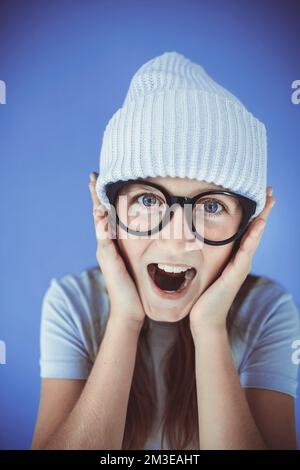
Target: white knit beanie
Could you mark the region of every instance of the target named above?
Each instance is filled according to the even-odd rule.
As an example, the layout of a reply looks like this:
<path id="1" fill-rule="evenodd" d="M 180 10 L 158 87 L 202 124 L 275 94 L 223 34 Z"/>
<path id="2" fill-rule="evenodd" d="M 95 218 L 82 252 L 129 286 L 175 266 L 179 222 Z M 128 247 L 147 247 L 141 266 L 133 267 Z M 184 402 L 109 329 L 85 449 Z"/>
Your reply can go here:
<path id="1" fill-rule="evenodd" d="M 257 216 L 264 208 L 266 196 L 267 145 L 265 125 L 252 115 L 236 97 L 212 79 L 199 64 L 194 63 L 183 55 L 174 51 L 165 53 L 147 62 L 139 68 L 131 80 L 130 86 L 122 107 L 117 110 L 109 121 L 104 132 L 100 156 L 99 174 L 96 185 L 96 192 L 102 203 L 108 208 L 109 204 L 105 188 L 107 183 L 130 179 L 162 176 L 190 178 L 214 183 L 256 201 L 257 205 L 256 210 L 251 219 Z"/>

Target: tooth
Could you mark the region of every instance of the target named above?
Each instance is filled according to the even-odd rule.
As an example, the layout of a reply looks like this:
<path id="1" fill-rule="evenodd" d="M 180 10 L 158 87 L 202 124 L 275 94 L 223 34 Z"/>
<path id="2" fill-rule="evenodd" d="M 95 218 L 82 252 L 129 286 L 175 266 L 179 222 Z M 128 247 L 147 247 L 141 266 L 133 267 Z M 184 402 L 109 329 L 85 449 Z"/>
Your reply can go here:
<path id="1" fill-rule="evenodd" d="M 158 263 L 158 268 L 165 271 L 166 272 L 175 273 L 186 272 L 186 271 L 191 268 L 177 266 L 173 266 L 167 265 L 160 263 Z"/>
<path id="2" fill-rule="evenodd" d="M 191 280 L 193 279 L 195 275 L 195 271 L 192 269 L 188 270 L 185 274 L 185 279 L 187 280 Z"/>

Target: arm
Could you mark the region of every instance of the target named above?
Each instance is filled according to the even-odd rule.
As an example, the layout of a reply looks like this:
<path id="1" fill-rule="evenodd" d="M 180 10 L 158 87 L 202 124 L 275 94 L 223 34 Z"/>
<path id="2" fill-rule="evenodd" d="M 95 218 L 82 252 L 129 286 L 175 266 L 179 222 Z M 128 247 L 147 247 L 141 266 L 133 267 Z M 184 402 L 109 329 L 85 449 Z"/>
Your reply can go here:
<path id="1" fill-rule="evenodd" d="M 108 320 L 106 330 L 98 352 L 97 357 L 87 381 L 76 404 L 62 424 L 42 448 L 49 449 L 121 449 L 124 433 L 128 402 L 135 362 L 137 346 L 140 329 L 121 319 L 114 317 Z"/>
<path id="2" fill-rule="evenodd" d="M 72 410 L 80 395 L 86 382 L 86 379 L 69 379 L 45 378 L 43 377 L 41 381 L 41 387 L 39 409 L 34 434 L 32 441 L 31 449 L 34 450 L 42 449 L 52 434 L 56 431 Z"/>
<path id="3" fill-rule="evenodd" d="M 64 279 L 60 282 L 52 280 L 51 285 L 43 299 L 40 343 L 41 347 L 41 377 L 58 377 L 43 381 L 39 415 L 32 448 L 57 449 L 121 449 L 136 355 L 138 339 L 145 315 L 142 304 L 133 279 L 128 272 L 126 266 L 111 237 L 111 231 L 107 213 L 97 196 L 95 189 L 95 175 L 89 185 L 93 202 L 93 212 L 97 241 L 96 257 L 103 276 L 102 286 L 106 288 L 109 298 L 110 313 L 106 328 L 94 365 L 91 361 L 83 339 L 94 326 L 92 317 L 93 310 L 87 311 L 88 304 L 86 295 L 80 285 L 74 289 L 74 280 Z"/>
<path id="4" fill-rule="evenodd" d="M 296 426 L 295 419 L 295 400 L 293 396 L 280 392 L 266 389 L 250 388 L 246 388 L 245 393 L 252 413 L 269 449 L 280 450 L 297 450 Z"/>
<path id="5" fill-rule="evenodd" d="M 244 391 L 240 385 L 239 377 L 236 371 L 232 359 L 226 329 L 207 329 L 194 333 L 196 378 L 198 408 L 200 449 L 222 449 L 226 450 L 235 449 L 266 449 L 266 445 L 256 425 L 248 405 Z"/>
<path id="6" fill-rule="evenodd" d="M 221 274 L 200 296 L 190 312 L 190 325 L 195 345 L 196 378 L 199 420 L 199 433 L 202 449 L 267 449 L 267 441 L 262 435 L 256 424 L 249 407 L 245 393 L 241 387 L 239 378 L 232 359 L 229 341 L 227 334 L 226 321 L 230 307 L 251 269 L 253 256 L 258 246 L 270 212 L 276 201 L 272 194 L 272 188 L 268 187 L 265 207 L 258 217 L 252 220 L 242 238 L 238 251 L 229 260 Z"/>

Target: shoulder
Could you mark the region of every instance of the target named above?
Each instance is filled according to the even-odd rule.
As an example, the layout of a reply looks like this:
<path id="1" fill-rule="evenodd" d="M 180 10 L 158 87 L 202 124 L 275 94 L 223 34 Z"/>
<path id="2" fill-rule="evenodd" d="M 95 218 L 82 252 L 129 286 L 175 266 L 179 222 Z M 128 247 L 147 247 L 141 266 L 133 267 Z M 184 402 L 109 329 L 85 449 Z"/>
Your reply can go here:
<path id="1" fill-rule="evenodd" d="M 300 335 L 300 318 L 298 306 L 292 293 L 280 282 L 270 277 L 250 274 L 242 286 L 233 304 L 233 323 L 239 330 L 244 332 L 245 337 L 252 338 L 268 328 L 279 324 L 282 329 L 288 327 L 294 330 L 295 335 Z"/>
<path id="2" fill-rule="evenodd" d="M 97 266 L 92 268 L 85 269 L 77 273 L 70 273 L 56 277 L 52 277 L 50 283 L 43 297 L 42 318 L 42 328 L 54 331 L 61 335 L 72 336 L 81 341 L 85 348 L 89 350 L 90 356 L 95 357 L 108 317 L 109 307 L 109 299 L 102 272 Z"/>
<path id="3" fill-rule="evenodd" d="M 237 300 L 230 334 L 233 358 L 240 375 L 241 384 L 245 387 L 263 388 L 278 391 L 296 397 L 298 362 L 293 360 L 294 348 L 300 338 L 300 317 L 298 307 L 291 293 L 279 282 L 268 277 L 250 275 L 242 287 Z"/>
<path id="4" fill-rule="evenodd" d="M 69 273 L 61 276 L 53 277 L 51 279 L 49 288 L 50 292 L 57 290 L 63 292 L 67 295 L 73 296 L 74 294 L 87 296 L 93 294 L 97 292 L 103 295 L 107 292 L 102 272 L 101 272 L 100 268 L 93 267 L 82 270 L 78 273 Z"/>

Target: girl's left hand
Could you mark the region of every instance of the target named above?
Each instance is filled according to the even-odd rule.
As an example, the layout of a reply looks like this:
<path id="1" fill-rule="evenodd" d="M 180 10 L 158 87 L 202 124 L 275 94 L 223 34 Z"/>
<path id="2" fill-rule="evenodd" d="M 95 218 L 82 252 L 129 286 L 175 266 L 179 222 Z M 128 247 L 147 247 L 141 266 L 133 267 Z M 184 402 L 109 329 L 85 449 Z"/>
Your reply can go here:
<path id="1" fill-rule="evenodd" d="M 251 269 L 253 255 L 259 244 L 268 217 L 271 209 L 277 200 L 272 195 L 272 187 L 267 187 L 267 197 L 265 206 L 263 210 L 249 225 L 242 238 L 240 246 L 237 252 L 228 264 L 216 281 L 203 292 L 192 308 L 190 314 L 190 326 L 193 336 L 203 328 L 223 329 L 226 328 L 226 319 L 230 308 L 236 295 Z"/>

